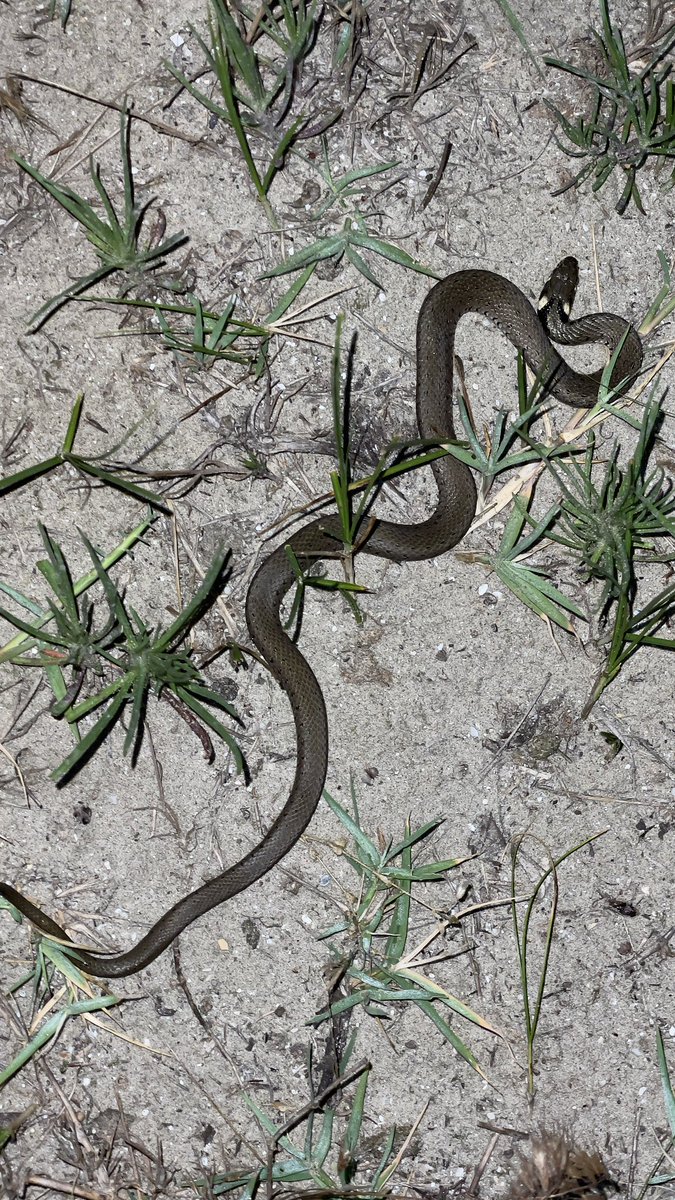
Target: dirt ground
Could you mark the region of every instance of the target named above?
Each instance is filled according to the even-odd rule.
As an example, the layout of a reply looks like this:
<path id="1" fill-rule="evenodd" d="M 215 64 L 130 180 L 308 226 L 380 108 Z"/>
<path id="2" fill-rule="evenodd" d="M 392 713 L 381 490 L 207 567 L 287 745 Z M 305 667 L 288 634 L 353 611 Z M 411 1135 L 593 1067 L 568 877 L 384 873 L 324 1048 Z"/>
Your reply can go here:
<path id="1" fill-rule="evenodd" d="M 356 1033 L 353 1061 L 371 1060 L 358 1186 L 389 1127 L 413 1133 L 392 1183 L 396 1192 L 504 1194 L 528 1132 L 564 1126 L 583 1147 L 601 1153 L 626 1195 L 639 1195 L 668 1130 L 655 1047 L 658 1028 L 674 1065 L 673 870 L 675 778 L 672 658 L 653 649 L 637 653 L 586 720 L 580 718 L 599 664 L 591 647 L 544 624 L 479 563 L 453 554 L 402 567 L 360 557 L 362 627 L 340 597 L 309 589 L 299 643 L 323 687 L 330 723 L 329 793 L 349 808 L 352 778 L 364 830 L 383 845 L 439 815 L 446 820 L 420 849 L 422 860 L 468 858 L 440 884 L 416 887 L 408 949 L 415 947 L 450 913 L 476 908 L 429 947 L 449 957 L 424 969 L 501 1032 L 501 1038 L 443 1010 L 485 1073 L 474 1071 L 413 1004 L 391 1005 L 386 1021 L 354 1007 L 346 1024 L 307 1026 L 325 1005 L 334 958 L 318 935 L 358 902 L 359 879 L 343 852 L 347 833 L 325 803 L 281 868 L 189 929 L 180 939 L 180 974 L 171 952 L 108 989 L 125 1002 L 90 1021 L 76 1016 L 5 1085 L 0 1126 L 21 1126 L 0 1154 L 3 1195 L 194 1195 L 190 1180 L 264 1159 L 266 1143 L 243 1094 L 281 1123 L 308 1101 L 307 1047 L 314 1045 L 315 1084 L 339 1040 Z M 35 335 L 27 332 L 30 315 L 97 261 L 80 228 L 10 158 L 12 152 L 95 201 L 87 158 L 93 153 L 115 201 L 122 195 L 117 112 L 47 83 L 136 108 L 177 133 L 134 119 L 130 148 L 139 197 L 157 197 L 146 226 L 190 236 L 166 265 L 215 311 L 236 294 L 238 316 L 259 320 L 272 310 L 291 280 L 259 278 L 285 256 L 338 229 L 356 204 L 375 233 L 442 276 L 477 264 L 513 279 L 534 301 L 556 261 L 570 253 L 581 261 L 578 312 L 596 309 L 595 262 L 604 306 L 639 323 L 663 282 L 656 250 L 672 250 L 673 200 L 647 171 L 641 178 L 646 214 L 616 215 L 617 184 L 553 195 L 575 166 L 556 145 L 542 96 L 574 87 L 560 72 L 542 79 L 497 4 L 369 2 L 350 93 L 330 54 L 344 24 L 330 5 L 300 76 L 298 111 L 345 110 L 325 136 L 334 179 L 350 169 L 396 162 L 318 220 L 310 219 L 325 193 L 319 137 L 301 141 L 270 188 L 278 232 L 257 200 L 233 132 L 177 87 L 165 62 L 191 75 L 204 65 L 192 24 L 206 37 L 206 2 L 74 0 L 66 31 L 31 0 L 0 4 L 0 74 L 24 74 L 22 97 L 34 119 L 21 122 L 5 109 L 0 130 L 0 403 L 3 476 L 58 452 L 76 395 L 86 395 L 76 451 L 162 471 L 209 462 L 220 470 L 190 490 L 171 480 L 172 517 L 162 515 L 112 575 L 147 623 L 167 625 L 193 594 L 219 543 L 232 548 L 231 579 L 193 637 L 198 658 L 232 637 L 246 645 L 244 603 L 251 572 L 270 548 L 273 523 L 328 490 L 334 462 L 330 376 L 336 313 L 345 311 L 344 350 L 355 333 L 352 416 L 357 472 L 367 472 L 390 437 L 414 434 L 415 324 L 430 279 L 364 250 L 382 291 L 345 261 L 322 263 L 295 304 L 300 319 L 270 344 L 269 369 L 258 381 L 240 364 L 217 359 L 205 367 L 163 346 L 156 320 L 108 305 L 68 302 Z M 248 786 L 220 743 L 210 765 L 197 738 L 169 704 L 149 702 L 147 735 L 133 770 L 119 725 L 67 787 L 55 788 L 49 774 L 73 747 L 68 729 L 48 713 L 52 694 L 38 673 L 4 665 L 0 679 L 0 794 L 2 874 L 90 945 L 127 948 L 173 903 L 254 845 L 284 803 L 294 770 L 294 732 L 287 700 L 261 665 L 235 671 L 223 654 L 204 670 L 242 715 Z M 145 505 L 107 487 L 90 486 L 67 465 L 14 491 L 0 502 L 0 579 L 42 604 L 48 591 L 35 565 L 44 554 L 37 523 L 44 522 L 78 576 L 90 566 L 78 529 L 107 554 L 143 519 Z M 523 1001 L 510 906 L 509 844 L 527 829 L 517 887 L 527 896 L 553 856 L 604 830 L 560 868 L 557 922 L 535 1050 L 536 1093 L 528 1099 Z M 42 1025 L 50 993 L 33 989 L 31 930 L 2 913 L 2 1062 L 6 1067 Z M 480 425 L 516 401 L 514 350 L 487 322 L 467 319 L 457 340 Z M 519 0 L 518 14 L 535 55 L 582 52 L 599 17 L 595 3 Z M 458 59 L 441 84 L 410 103 L 399 97 L 435 24 L 445 63 Z M 429 469 L 400 481 L 379 506 L 402 521 L 421 519 L 434 500 Z M 614 3 L 612 11 L 628 42 L 639 43 L 648 7 Z M 505 513 L 470 534 L 458 550 L 495 550 Z M 541 907 L 532 926 L 531 963 L 536 992 L 549 908 Z M 582 604 L 585 591 L 571 564 L 555 551 L 558 583 Z M 448 142 L 449 162 L 427 207 L 422 204 Z M 54 975 L 55 1010 L 76 999 Z M 116 295 L 120 275 L 98 284 L 97 295 Z M 667 326 L 647 346 L 652 357 L 668 340 Z M 335 953 L 349 950 L 348 934 L 332 939 Z M 131 295 L 157 296 L 152 279 Z"/>

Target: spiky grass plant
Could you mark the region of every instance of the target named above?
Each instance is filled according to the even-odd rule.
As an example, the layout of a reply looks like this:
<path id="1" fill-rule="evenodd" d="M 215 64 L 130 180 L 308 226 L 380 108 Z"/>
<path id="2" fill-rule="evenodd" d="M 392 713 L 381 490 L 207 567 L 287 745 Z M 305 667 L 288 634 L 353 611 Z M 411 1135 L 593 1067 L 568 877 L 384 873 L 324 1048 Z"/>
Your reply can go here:
<path id="1" fill-rule="evenodd" d="M 0 479 L 0 498 L 66 465 L 75 470 L 78 474 L 120 491 L 136 500 L 144 501 L 152 508 L 168 512 L 166 503 L 162 497 L 132 482 L 117 471 L 102 465 L 102 456 L 88 457 L 75 453 L 74 447 L 83 414 L 84 396 L 81 392 L 76 399 L 72 407 L 64 440 L 59 450 L 48 458 L 34 463 Z M 126 431 L 114 451 L 125 441 L 130 431 Z"/>
<path id="2" fill-rule="evenodd" d="M 368 1143 L 374 1139 L 364 1136 L 365 1105 L 372 1064 L 364 1062 L 349 1070 L 348 1063 L 356 1040 L 352 1037 L 340 1061 L 334 1080 L 318 1094 L 312 1084 L 312 1054 L 308 1051 L 308 1071 L 311 1099 L 282 1124 L 263 1109 L 251 1094 L 244 1092 L 243 1099 L 267 1144 L 266 1153 L 260 1154 L 258 1165 L 233 1163 L 229 1171 L 217 1171 L 208 1178 L 189 1181 L 200 1195 L 216 1197 L 237 1192 L 245 1200 L 260 1195 L 294 1197 L 299 1200 L 384 1200 L 392 1193 L 391 1179 L 397 1171 L 423 1112 L 406 1136 L 393 1127 L 377 1138 L 378 1149 L 371 1167 Z M 344 1114 L 336 1107 L 334 1098 L 356 1081 L 356 1088 Z M 303 1128 L 305 1137 L 293 1136 L 295 1130 Z"/>
<path id="3" fill-rule="evenodd" d="M 0 616 L 25 635 L 21 643 L 5 653 L 3 660 L 28 669 L 43 669 L 54 694 L 51 715 L 68 722 L 76 738 L 76 746 L 51 775 L 59 785 L 79 769 L 114 726 L 125 709 L 130 717 L 122 751 L 136 757 L 141 743 L 149 696 L 165 697 L 200 738 L 206 750 L 213 754 L 205 725 L 228 745 L 238 769 L 243 769 L 242 755 L 234 738 L 210 710 L 212 706 L 237 720 L 235 711 L 225 698 L 207 685 L 189 650 L 182 649 L 182 643 L 222 586 L 226 576 L 229 552 L 218 551 L 192 600 L 166 630 L 154 629 L 122 598 L 92 541 L 80 533 L 104 595 L 104 617 L 97 625 L 99 605 L 80 598 L 62 549 L 42 525 L 38 526 L 48 557 L 36 564 L 57 599 L 47 601 L 46 621 L 40 611 L 37 621 L 26 620 L 0 605 Z M 13 598 L 24 608 L 36 614 L 35 604 L 12 589 Z M 101 709 L 100 714 L 85 734 L 80 732 L 80 722 Z M 104 684 L 78 701 L 80 694 L 89 690 L 94 679 Z"/>
<path id="4" fill-rule="evenodd" d="M 403 249 L 381 238 L 369 228 L 367 217 L 352 200 L 362 192 L 364 180 L 389 171 L 398 165 L 395 161 L 354 168 L 335 179 L 329 159 L 327 141 L 322 137 L 322 164 L 311 163 L 319 174 L 326 188 L 326 194 L 309 219 L 314 223 L 319 221 L 335 206 L 344 214 L 342 227 L 320 237 L 264 273 L 261 278 L 274 278 L 293 272 L 303 270 L 320 262 L 330 261 L 337 265 L 345 257 L 361 276 L 380 289 L 382 285 L 364 257 L 364 250 L 405 268 L 438 279 L 436 273 L 415 259 Z"/>
<path id="5" fill-rule="evenodd" d="M 411 1002 L 430 1021 L 459 1056 L 479 1074 L 485 1075 L 476 1057 L 453 1026 L 456 1016 L 496 1036 L 501 1031 L 433 979 L 426 967 L 453 956 L 443 947 L 436 955 L 429 948 L 458 919 L 442 918 L 418 946 L 408 947 L 414 888 L 420 885 L 442 882 L 448 872 L 463 864 L 464 858 L 419 863 L 414 861 L 414 850 L 442 824 L 442 818 L 434 819 L 413 830 L 408 823 L 401 841 L 377 845 L 362 827 L 352 781 L 352 814 L 324 790 L 324 799 L 353 840 L 353 850 L 343 853 L 359 878 L 358 902 L 344 904 L 344 918 L 320 934 L 322 941 L 348 934 L 347 948 L 330 947 L 342 994 L 331 998 L 329 1006 L 312 1019 L 311 1024 L 319 1025 L 360 1006 L 368 1015 L 387 1020 L 395 1006 Z"/>
<path id="6" fill-rule="evenodd" d="M 590 111 L 571 122 L 550 100 L 546 102 L 568 142 L 557 143 L 569 156 L 584 161 L 574 178 L 555 195 L 591 179 L 593 192 L 599 191 L 617 170 L 625 178 L 624 187 L 615 208 L 618 213 L 623 213 L 632 200 L 640 212 L 644 211 L 637 180 L 638 173 L 650 160 L 665 168 L 675 161 L 675 85 L 670 76 L 672 65 L 669 55 L 675 43 L 675 28 L 671 25 L 665 30 L 659 43 L 651 49 L 646 65 L 637 70 L 629 61 L 621 31 L 611 21 L 608 0 L 600 0 L 602 31 L 592 30 L 601 66 L 598 74 L 553 57 L 545 57 L 546 64 L 573 75 L 584 82 L 591 91 Z M 675 180 L 675 166 L 665 178 L 666 187 L 672 187 Z"/>
<path id="7" fill-rule="evenodd" d="M 624 468 L 619 463 L 619 445 L 614 445 L 599 483 L 595 480 L 596 442 L 591 432 L 583 463 L 548 463 L 563 493 L 557 521 L 548 529 L 548 537 L 571 550 L 587 580 L 598 580 L 602 589 L 595 605 L 602 643 L 608 646 L 606 658 L 583 712 L 587 715 L 607 685 L 615 678 L 624 664 L 643 644 L 673 651 L 675 639 L 657 636 L 658 630 L 675 615 L 675 584 L 669 584 L 647 603 L 639 604 L 639 565 L 675 560 L 675 488 L 660 466 L 649 470 L 649 457 L 662 415 L 661 402 L 653 396 L 645 406 L 636 447 Z"/>
<path id="8" fill-rule="evenodd" d="M 269 190 L 288 152 L 306 122 L 306 117 L 301 115 L 287 122 L 299 65 L 312 48 L 318 26 L 318 0 L 293 2 L 282 0 L 275 6 L 264 4 L 255 17 L 246 17 L 225 0 L 211 0 L 208 28 L 208 41 L 192 28 L 193 33 L 217 82 L 223 102 L 214 99 L 169 62 L 167 68 L 195 99 L 214 116 L 232 127 L 256 193 L 273 227 L 277 224 L 268 196 Z M 272 149 L 264 166 L 255 158 L 253 140 L 262 137 Z M 261 37 L 274 47 L 272 59 L 263 55 L 260 47 Z"/>
<path id="9" fill-rule="evenodd" d="M 535 1041 L 542 1013 L 558 908 L 559 891 L 558 868 L 571 856 L 603 835 L 602 831 L 591 836 L 553 860 L 549 850 L 545 848 L 549 863 L 537 882 L 526 905 L 524 915 L 521 922 L 518 906 L 517 874 L 523 843 L 528 835 L 524 832 L 514 839 L 511 846 L 511 874 L 512 918 L 517 950 L 524 1016 L 527 1050 L 527 1083 L 528 1095 L 531 1100 L 535 1090 Z M 551 883 L 551 897 L 536 997 L 532 997 L 531 982 L 531 943 L 532 925 L 537 905 L 549 879 Z"/>
<path id="10" fill-rule="evenodd" d="M 118 270 L 126 276 L 122 290 L 127 290 L 150 273 L 162 266 L 167 255 L 188 240 L 183 231 L 157 243 L 149 239 L 143 247 L 140 240 L 144 220 L 153 198 L 140 203 L 136 199 L 130 149 L 131 111 L 122 112 L 120 120 L 120 152 L 124 186 L 124 210 L 119 214 L 101 177 L 100 165 L 90 158 L 89 168 L 92 181 L 105 213 L 101 217 L 91 203 L 68 186 L 55 183 L 17 154 L 15 159 L 19 166 L 82 226 L 100 261 L 100 266 L 94 271 L 78 278 L 64 290 L 45 302 L 30 319 L 29 326 L 33 333 L 71 298 L 80 294 Z"/>

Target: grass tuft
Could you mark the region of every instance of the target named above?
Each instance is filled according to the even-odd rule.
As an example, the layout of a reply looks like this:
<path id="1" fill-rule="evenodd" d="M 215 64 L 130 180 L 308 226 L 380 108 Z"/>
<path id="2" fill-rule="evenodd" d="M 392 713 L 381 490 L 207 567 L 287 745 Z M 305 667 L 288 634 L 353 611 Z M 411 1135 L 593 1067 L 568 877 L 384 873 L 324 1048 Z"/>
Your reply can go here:
<path id="1" fill-rule="evenodd" d="M 212 10 L 208 24 L 209 38 L 208 43 L 192 26 L 192 31 L 218 84 L 222 102 L 213 99 L 169 62 L 165 64 L 175 78 L 210 113 L 233 128 L 247 169 L 255 190 L 273 228 L 278 224 L 267 194 L 286 157 L 308 120 L 303 114 L 287 122 L 293 98 L 299 66 L 314 44 L 319 21 L 318 0 L 306 4 L 304 0 L 280 0 L 274 5 L 263 4 L 255 17 L 246 16 L 225 0 L 211 0 Z M 264 166 L 257 161 L 252 146 L 255 138 L 262 138 L 272 147 Z M 274 47 L 274 59 L 265 58 L 258 48 L 262 38 Z"/>
<path id="2" fill-rule="evenodd" d="M 143 222 L 152 201 L 136 202 L 130 151 L 131 111 L 126 109 L 120 116 L 120 148 L 124 187 L 124 211 L 119 215 L 102 180 L 99 165 L 91 157 L 89 163 L 90 175 L 104 212 L 102 217 L 92 205 L 68 186 L 55 183 L 18 155 L 14 155 L 16 163 L 82 226 L 100 261 L 100 266 L 95 271 L 76 279 L 69 287 L 50 299 L 29 319 L 29 330 L 35 332 L 70 299 L 96 284 L 114 272 L 121 271 L 128 277 L 123 287 L 127 290 L 148 274 L 162 266 L 167 255 L 189 239 L 181 232 L 154 245 L 150 240 L 143 248 L 140 243 Z"/>
<path id="3" fill-rule="evenodd" d="M 51 716 L 68 721 L 77 744 L 50 776 L 61 785 L 79 769 L 109 733 L 125 710 L 129 716 L 123 751 L 135 759 L 140 748 L 150 692 L 169 701 L 201 740 L 208 758 L 213 758 L 213 748 L 204 725 L 228 745 L 238 770 L 243 770 L 242 756 L 235 739 L 209 709 L 217 708 L 237 720 L 235 711 L 226 699 L 207 685 L 189 650 L 179 648 L 196 622 L 201 617 L 224 584 L 230 552 L 218 551 L 192 600 L 166 630 L 154 630 L 123 600 L 98 552 L 84 533 L 80 533 L 103 591 L 105 606 L 103 619 L 97 622 L 99 606 L 88 600 L 81 602 L 63 551 L 43 525 L 38 526 L 48 557 L 36 564 L 54 594 L 44 611 L 9 585 L 0 585 L 33 619 L 29 621 L 0 605 L 0 616 L 25 635 L 19 645 L 16 641 L 2 651 L 2 660 L 24 668 L 43 669 L 54 695 Z M 84 735 L 80 730 L 80 722 L 98 710 L 102 712 Z M 90 689 L 94 680 L 105 681 L 95 692 Z M 90 690 L 84 699 L 78 700 L 79 694 Z"/>
<path id="4" fill-rule="evenodd" d="M 169 511 L 166 503 L 160 496 L 143 488 L 124 477 L 117 471 L 104 467 L 99 459 L 86 458 L 74 453 L 74 442 L 80 424 L 85 397 L 81 393 L 76 399 L 71 412 L 68 426 L 62 447 L 56 454 L 13 473 L 0 479 L 0 497 L 48 474 L 60 466 L 67 465 L 75 469 L 78 473 L 121 491 L 130 498 L 143 501 L 151 507 L 165 512 Z"/>
<path id="5" fill-rule="evenodd" d="M 624 176 L 623 190 L 615 208 L 622 215 L 632 201 L 640 212 L 644 210 L 637 180 L 638 172 L 652 160 L 662 169 L 675 159 L 675 93 L 673 80 L 669 78 L 672 66 L 669 56 L 675 42 L 675 30 L 672 25 L 663 32 L 659 43 L 651 47 L 647 63 L 638 67 L 629 61 L 621 31 L 612 24 L 608 0 L 600 0 L 601 31 L 592 30 L 601 66 L 597 74 L 553 57 L 545 57 L 546 64 L 573 75 L 584 82 L 591 91 L 591 103 L 588 113 L 571 122 L 552 102 L 546 101 L 567 141 L 557 143 L 570 157 L 585 161 L 571 182 L 554 194 L 559 194 L 590 179 L 593 192 L 600 191 L 616 171 Z M 675 166 L 664 182 L 668 189 L 675 183 Z"/>
<path id="6" fill-rule="evenodd" d="M 248 1091 L 243 1093 L 244 1101 L 267 1143 L 264 1165 L 234 1166 L 226 1172 L 215 1172 L 208 1178 L 186 1181 L 201 1194 L 216 1197 L 239 1190 L 244 1200 L 260 1195 L 332 1200 L 384 1200 L 392 1193 L 390 1182 L 398 1169 L 426 1107 L 406 1135 L 395 1126 L 376 1137 L 378 1147 L 372 1168 L 367 1165 L 372 1153 L 372 1135 L 365 1136 L 364 1123 L 368 1126 L 365 1109 L 371 1066 L 367 1060 L 352 1068 L 347 1067 L 355 1044 L 353 1036 L 339 1062 L 334 1079 L 318 1093 L 313 1086 L 313 1067 L 311 1047 L 307 1053 L 310 1100 L 280 1125 Z M 347 1112 L 341 1116 L 335 1102 L 336 1094 L 342 1093 L 356 1081 L 356 1087 Z M 292 1131 L 304 1125 L 304 1138 L 291 1138 Z"/>
<path id="7" fill-rule="evenodd" d="M 557 522 L 547 530 L 549 538 L 571 550 L 587 580 L 599 580 L 602 589 L 596 605 L 601 640 L 609 645 L 606 658 L 582 715 L 588 715 L 603 691 L 641 646 L 648 645 L 675 650 L 675 639 L 656 636 L 659 629 L 675 615 L 675 585 L 670 584 L 640 608 L 638 599 L 641 564 L 675 561 L 675 489 L 661 467 L 648 470 L 648 460 L 662 416 L 661 402 L 653 397 L 646 403 L 635 450 L 624 468 L 619 465 L 619 445 L 615 442 L 600 482 L 594 481 L 596 439 L 591 431 L 583 463 L 547 463 L 561 488 L 563 499 L 557 510 Z"/>
<path id="8" fill-rule="evenodd" d="M 527 1048 L 527 1066 L 528 1096 L 532 1099 L 535 1089 L 535 1067 L 534 1046 L 544 1000 L 559 898 L 558 869 L 565 860 L 602 836 L 606 830 L 589 837 L 553 861 L 547 850 L 550 864 L 539 879 L 526 906 L 522 926 L 518 914 L 518 897 L 516 883 L 517 870 L 524 840 L 528 835 L 522 834 L 515 838 L 511 846 L 511 871 L 512 915 L 518 958 L 524 1012 Z M 531 995 L 529 954 L 530 948 L 530 929 L 538 898 L 549 877 L 552 881 L 552 891 L 542 960 L 536 997 L 533 1002 Z"/>
<path id="9" fill-rule="evenodd" d="M 363 256 L 363 251 L 367 251 L 405 268 L 438 279 L 435 272 L 415 259 L 404 250 L 374 234 L 369 228 L 365 216 L 357 206 L 347 203 L 362 191 L 362 181 L 391 170 L 398 165 L 396 161 L 351 169 L 338 178 L 334 178 L 329 159 L 326 139 L 322 138 L 323 166 L 315 166 L 326 188 L 326 195 L 308 219 L 314 223 L 322 219 L 335 205 L 346 214 L 341 229 L 318 238 L 309 245 L 291 255 L 276 266 L 263 273 L 261 278 L 274 278 L 328 261 L 337 266 L 344 257 L 369 283 L 383 291 L 382 285 Z"/>
<path id="10" fill-rule="evenodd" d="M 413 851 L 443 823 L 442 818 L 433 819 L 413 831 L 407 823 L 402 841 L 377 845 L 366 833 L 361 824 L 352 782 L 352 816 L 325 790 L 324 799 L 353 840 L 354 850 L 342 853 L 359 877 L 358 902 L 347 901 L 344 919 L 320 934 L 322 941 L 349 933 L 349 945 L 346 951 L 330 948 L 340 986 L 340 998 L 332 999 L 329 1006 L 309 1022 L 317 1026 L 359 1006 L 377 1020 L 389 1020 L 391 1006 L 411 1002 L 429 1019 L 456 1053 L 479 1074 L 485 1075 L 475 1055 L 443 1014 L 449 1012 L 499 1037 L 500 1031 L 432 978 L 423 968 L 453 956 L 444 949 L 437 954 L 428 954 L 430 946 L 451 925 L 459 925 L 458 918 L 441 918 L 419 946 L 408 948 L 414 885 L 443 882 L 447 872 L 455 869 L 466 860 L 461 858 L 418 864 L 413 862 Z"/>

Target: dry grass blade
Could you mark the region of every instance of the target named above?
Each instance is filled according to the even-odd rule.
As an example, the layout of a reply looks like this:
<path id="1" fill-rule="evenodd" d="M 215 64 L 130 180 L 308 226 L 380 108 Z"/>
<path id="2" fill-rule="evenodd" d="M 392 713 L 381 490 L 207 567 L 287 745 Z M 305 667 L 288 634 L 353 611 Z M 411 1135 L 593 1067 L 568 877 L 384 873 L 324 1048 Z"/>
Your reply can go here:
<path id="1" fill-rule="evenodd" d="M 531 1135 L 527 1149 L 520 1152 L 519 1174 L 509 1187 L 507 1194 L 508 1200 L 593 1200 L 615 1186 L 600 1153 L 581 1150 L 567 1132 L 556 1130 L 543 1130 L 535 1135 Z"/>

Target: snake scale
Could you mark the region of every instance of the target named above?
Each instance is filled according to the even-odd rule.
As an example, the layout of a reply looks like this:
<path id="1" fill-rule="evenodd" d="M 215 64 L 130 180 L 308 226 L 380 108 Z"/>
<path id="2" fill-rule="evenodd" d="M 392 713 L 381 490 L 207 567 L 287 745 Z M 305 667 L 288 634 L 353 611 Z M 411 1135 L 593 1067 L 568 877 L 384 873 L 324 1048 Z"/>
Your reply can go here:
<path id="1" fill-rule="evenodd" d="M 319 559 L 338 557 L 343 532 L 336 516 L 313 519 L 264 560 L 251 581 L 246 602 L 246 619 L 252 640 L 290 701 L 298 740 L 295 777 L 287 802 L 260 843 L 240 861 L 175 903 L 131 950 L 111 956 L 79 949 L 75 952 L 77 964 L 93 976 L 124 977 L 144 968 L 196 919 L 253 884 L 285 857 L 310 822 L 322 793 L 328 762 L 328 723 L 322 690 L 312 670 L 281 624 L 280 606 L 296 579 L 285 546 L 290 546 L 303 570 Z M 566 364 L 553 346 L 538 312 L 518 287 L 496 273 L 476 269 L 459 271 L 438 282 L 426 296 L 418 318 L 416 408 L 420 438 L 441 443 L 455 437 L 452 409 L 455 328 L 464 314 L 473 313 L 487 317 L 515 347 L 522 351 L 530 367 L 560 402 L 576 407 L 590 407 L 596 400 L 601 372 L 583 375 Z M 415 525 L 376 520 L 363 547 L 367 553 L 398 562 L 431 559 L 455 546 L 468 530 L 476 510 L 476 488 L 469 468 L 450 455 L 431 463 L 438 492 L 436 508 L 426 520 Z M 642 348 L 639 336 L 623 318 L 602 312 L 575 321 L 568 321 L 579 273 L 576 260 L 568 257 L 556 268 L 542 294 L 539 310 L 546 309 L 548 330 L 560 341 L 571 343 L 598 341 L 613 349 L 621 345 L 611 381 L 626 387 L 641 368 Z M 46 935 L 70 941 L 62 928 L 11 886 L 0 882 L 0 893 Z"/>

